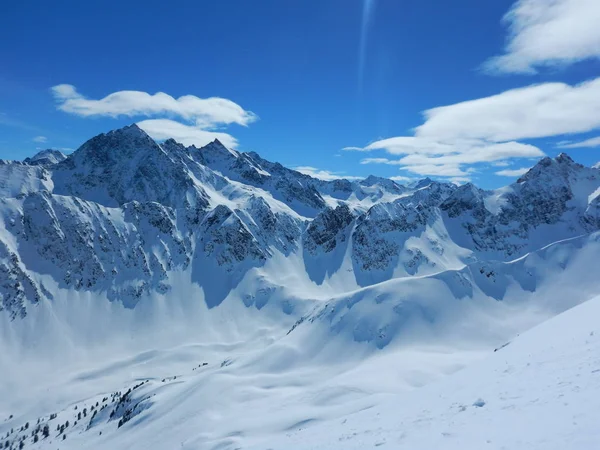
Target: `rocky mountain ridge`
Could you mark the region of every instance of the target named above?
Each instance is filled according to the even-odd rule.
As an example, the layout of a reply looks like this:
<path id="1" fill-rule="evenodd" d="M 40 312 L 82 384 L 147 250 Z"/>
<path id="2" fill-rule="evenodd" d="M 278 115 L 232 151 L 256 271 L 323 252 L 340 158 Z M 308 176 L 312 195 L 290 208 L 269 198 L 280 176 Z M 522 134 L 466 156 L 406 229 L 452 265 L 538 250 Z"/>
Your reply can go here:
<path id="1" fill-rule="evenodd" d="M 132 308 L 149 293 L 169 294 L 175 272 L 190 272 L 191 281 L 204 289 L 209 306 L 217 306 L 250 271 L 259 269 L 275 256 L 302 258 L 308 276 L 316 286 L 350 273 L 355 288 L 396 278 L 432 274 L 447 269 L 457 270 L 476 260 L 510 260 L 559 240 L 600 230 L 600 170 L 579 165 L 563 154 L 554 159 L 544 158 L 515 183 L 495 191 L 484 191 L 469 183 L 461 186 L 424 179 L 410 187 L 374 175 L 360 181 L 339 180 L 323 181 L 266 160 L 254 152 L 242 153 L 228 149 L 217 140 L 202 148 L 186 147 L 171 139 L 159 144 L 135 125 L 92 138 L 65 159 L 53 153 L 18 162 L 4 162 L 0 167 L 0 274 L 0 310 L 14 318 L 25 318 L 28 308 L 44 299 L 50 301 L 61 290 L 105 292 L 108 299 Z"/>

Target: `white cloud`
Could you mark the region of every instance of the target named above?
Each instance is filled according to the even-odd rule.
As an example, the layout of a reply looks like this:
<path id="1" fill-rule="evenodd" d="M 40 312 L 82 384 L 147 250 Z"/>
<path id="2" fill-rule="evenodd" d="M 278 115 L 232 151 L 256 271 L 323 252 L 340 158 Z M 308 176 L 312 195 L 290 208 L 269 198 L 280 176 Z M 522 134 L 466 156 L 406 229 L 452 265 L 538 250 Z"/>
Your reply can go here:
<path id="1" fill-rule="evenodd" d="M 320 169 L 310 166 L 298 166 L 293 168 L 295 170 L 299 172 L 310 176 L 314 178 L 320 179 L 326 181 L 330 181 L 340 179 L 355 180 L 359 180 L 365 177 L 351 176 L 345 176 L 341 174 Z"/>
<path id="2" fill-rule="evenodd" d="M 467 146 L 458 145 L 454 153 L 449 154 L 435 155 L 413 153 L 403 157 L 396 162 L 407 165 L 437 163 L 435 164 L 453 165 L 474 164 L 488 162 L 500 161 L 512 158 L 531 158 L 544 156 L 544 153 L 538 148 L 532 145 L 512 141 L 501 143 L 488 143 L 483 142 L 472 142 Z"/>
<path id="3" fill-rule="evenodd" d="M 395 165 L 399 165 L 402 163 L 400 163 L 396 160 L 391 160 L 387 158 L 365 158 L 360 161 L 360 164 L 366 165 L 367 164 L 380 164 Z"/>
<path id="4" fill-rule="evenodd" d="M 537 68 L 545 66 L 559 66 L 593 58 L 600 58 L 600 2 L 596 0 L 518 0 L 503 19 L 509 28 L 509 36 L 504 54 L 493 58 L 486 62 L 484 67 L 493 72 L 516 73 L 535 73 Z"/>
<path id="5" fill-rule="evenodd" d="M 359 150 L 364 151 L 370 151 L 374 150 L 385 149 L 388 153 L 397 155 L 417 153 L 422 154 L 432 154 L 430 155 L 449 153 L 456 151 L 454 144 L 440 142 L 438 139 L 418 136 L 400 136 L 377 141 Z"/>
<path id="6" fill-rule="evenodd" d="M 507 169 L 495 172 L 497 174 L 495 175 L 510 177 L 518 177 L 523 175 L 531 168 L 523 167 L 525 168 L 511 169 Z"/>
<path id="7" fill-rule="evenodd" d="M 414 178 L 403 176 L 393 176 L 388 179 L 390 179 L 396 182 L 404 183 L 408 183 L 414 181 Z"/>
<path id="8" fill-rule="evenodd" d="M 446 164 L 442 165 L 433 163 L 408 165 L 400 168 L 402 169 L 419 175 L 426 176 L 449 177 L 467 177 L 472 170 L 465 171 L 457 164 Z"/>
<path id="9" fill-rule="evenodd" d="M 580 142 L 569 142 L 571 141 L 564 142 L 557 143 L 557 147 L 562 148 L 587 148 L 600 147 L 600 137 L 591 138 Z"/>
<path id="10" fill-rule="evenodd" d="M 478 139 L 494 142 L 502 142 L 513 140 L 554 136 L 586 132 L 600 127 L 600 77 L 574 86 L 563 83 L 545 83 L 506 91 L 496 95 L 436 108 L 425 111 L 425 122 L 415 130 L 415 135 L 422 138 L 449 141 Z"/>
<path id="11" fill-rule="evenodd" d="M 221 127 L 233 124 L 246 126 L 258 119 L 254 113 L 247 111 L 231 100 L 215 97 L 203 99 L 192 95 L 187 95 L 176 98 L 162 92 L 151 94 L 140 91 L 120 91 L 112 93 L 101 99 L 89 99 L 78 92 L 74 86 L 66 84 L 53 86 L 51 90 L 57 102 L 57 108 L 65 112 L 83 117 L 103 116 L 116 118 L 121 116 L 136 117 L 153 117 L 137 124 L 156 140 L 172 138 L 185 145 L 202 146 L 217 138 L 227 147 L 233 148 L 237 147 L 237 140 L 229 134 L 217 130 Z M 179 121 L 173 119 L 178 117 Z"/>
<path id="12" fill-rule="evenodd" d="M 424 112 L 424 122 L 414 130 L 414 135 L 394 137 L 377 141 L 362 148 L 348 147 L 344 150 L 367 152 L 381 150 L 402 158 L 394 159 L 378 157 L 362 159 L 361 164 L 379 164 L 398 165 L 402 169 L 423 175 L 459 177 L 469 172 L 464 167 L 482 162 L 497 165 L 507 164 L 509 160 L 520 158 L 538 158 L 545 155 L 540 149 L 532 145 L 522 143 L 517 140 L 579 134 L 600 128 L 600 77 L 577 85 L 570 85 L 563 83 L 547 83 L 509 90 L 496 95 L 431 109 Z M 590 147 L 600 145 L 600 137 L 577 143 L 563 142 L 560 146 L 566 148 Z"/>
<path id="13" fill-rule="evenodd" d="M 136 124 L 155 140 L 163 140 L 172 138 L 184 145 L 188 146 L 193 145 L 201 147 L 217 139 L 224 145 L 229 148 L 236 148 L 238 144 L 237 140 L 232 136 L 223 132 L 207 131 L 191 125 L 187 125 L 170 119 L 147 119 Z"/>
<path id="14" fill-rule="evenodd" d="M 455 145 L 439 144 L 440 153 L 431 153 L 431 140 L 425 139 L 422 146 L 419 138 L 412 138 L 413 145 L 409 148 L 401 148 L 393 144 L 401 137 L 386 140 L 369 145 L 366 149 L 382 149 L 394 155 L 405 155 L 398 159 L 392 159 L 379 157 L 373 158 L 365 158 L 359 163 L 364 164 L 375 164 L 398 165 L 400 169 L 424 176 L 453 177 L 459 177 L 465 182 L 466 176 L 476 170 L 472 167 L 463 167 L 481 163 L 489 163 L 501 165 L 509 164 L 505 160 L 516 158 L 536 158 L 544 156 L 543 152 L 535 146 L 518 142 L 490 143 L 483 141 L 458 141 Z M 389 149 L 385 146 L 390 142 L 392 143 Z"/>
<path id="15" fill-rule="evenodd" d="M 47 137 L 43 136 L 37 136 L 32 139 L 32 141 L 38 143 L 44 143 L 48 141 Z"/>
<path id="16" fill-rule="evenodd" d="M 471 182 L 471 178 L 467 177 L 453 177 L 449 179 L 450 182 L 455 184 L 457 185 L 461 185 L 466 183 Z"/>
<path id="17" fill-rule="evenodd" d="M 140 91 L 118 91 L 98 100 L 89 99 L 78 93 L 75 87 L 71 85 L 63 84 L 52 87 L 52 91 L 58 103 L 58 109 L 66 112 L 85 117 L 94 116 L 107 116 L 111 117 L 128 116 L 145 116 L 149 117 L 163 115 L 179 117 L 196 125 L 201 128 L 209 128 L 221 125 L 237 124 L 246 126 L 258 118 L 254 113 L 247 111 L 231 100 L 215 97 L 204 99 L 191 95 L 182 96 L 177 99 L 163 92 L 152 94 Z"/>

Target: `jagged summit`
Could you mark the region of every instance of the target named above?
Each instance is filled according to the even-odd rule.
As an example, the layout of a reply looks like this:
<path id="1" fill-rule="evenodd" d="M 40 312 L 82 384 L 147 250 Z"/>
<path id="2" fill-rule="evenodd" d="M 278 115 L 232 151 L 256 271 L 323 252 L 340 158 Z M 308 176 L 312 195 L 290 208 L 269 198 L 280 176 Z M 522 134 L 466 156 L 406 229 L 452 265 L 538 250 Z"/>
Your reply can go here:
<path id="1" fill-rule="evenodd" d="M 219 146 L 225 148 L 225 145 L 217 138 L 215 138 L 210 144 L 214 145 L 215 146 Z"/>
<path id="2" fill-rule="evenodd" d="M 73 195 L 108 206 L 122 205 L 131 201 L 156 201 L 170 207 L 180 206 L 203 207 L 207 205 L 207 197 L 202 186 L 196 184 L 191 178 L 188 164 L 193 165 L 193 160 L 186 161 L 187 155 L 184 147 L 172 140 L 159 145 L 148 134 L 135 124 L 101 134 L 87 141 L 69 157 L 57 165 L 53 173 L 54 192 L 64 195 Z"/>
<path id="3" fill-rule="evenodd" d="M 41 151 L 37 153 L 31 157 L 25 158 L 23 162 L 30 165 L 49 165 L 56 164 L 66 159 L 67 157 L 65 154 L 58 150 L 52 149 L 47 149 Z"/>
<path id="4" fill-rule="evenodd" d="M 540 178 L 540 177 L 548 180 L 554 177 L 562 179 L 566 179 L 575 174 L 589 169 L 580 164 L 575 162 L 567 153 L 561 153 L 554 158 L 548 157 L 547 156 L 538 161 L 532 168 L 517 180 L 517 183 L 521 183 Z"/>
<path id="5" fill-rule="evenodd" d="M 434 182 L 435 181 L 428 177 L 427 177 L 410 184 L 409 186 L 415 189 L 420 189 L 424 187 L 426 187 L 434 183 Z"/>
<path id="6" fill-rule="evenodd" d="M 234 157 L 238 157 L 239 153 L 236 151 L 225 146 L 219 139 L 215 138 L 214 140 L 199 149 L 202 153 L 211 152 L 215 152 L 232 155 Z"/>
<path id="7" fill-rule="evenodd" d="M 134 136 L 147 136 L 149 137 L 147 133 L 135 123 L 130 124 L 132 125 L 128 125 L 118 129 L 112 130 L 106 133 L 108 135 L 116 134 L 120 134 Z"/>
<path id="8" fill-rule="evenodd" d="M 566 153 L 562 152 L 554 159 L 559 163 L 570 164 L 575 163 L 574 160 Z"/>

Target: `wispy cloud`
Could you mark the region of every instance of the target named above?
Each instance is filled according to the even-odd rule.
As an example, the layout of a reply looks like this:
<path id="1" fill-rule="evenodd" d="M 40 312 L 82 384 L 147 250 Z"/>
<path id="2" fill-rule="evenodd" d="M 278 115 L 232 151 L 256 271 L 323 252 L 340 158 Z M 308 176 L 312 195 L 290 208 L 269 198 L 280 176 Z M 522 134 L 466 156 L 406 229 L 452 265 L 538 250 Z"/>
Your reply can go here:
<path id="1" fill-rule="evenodd" d="M 491 59 L 484 64 L 484 68 L 491 72 L 510 73 L 535 73 L 539 67 L 565 65 L 591 58 L 600 58 L 600 2 L 596 0 L 518 0 L 505 16 L 503 20 L 510 30 L 504 54 Z"/>
<path id="2" fill-rule="evenodd" d="M 295 170 L 306 175 L 319 179 L 326 181 L 330 181 L 340 179 L 355 180 L 359 180 L 365 177 L 349 176 L 338 173 L 320 169 L 310 166 L 298 166 L 293 168 Z"/>
<path id="3" fill-rule="evenodd" d="M 461 185 L 472 181 L 470 177 L 453 177 L 448 180 L 448 181 L 457 185 Z"/>
<path id="4" fill-rule="evenodd" d="M 435 164 L 435 160 L 431 159 L 432 162 L 428 163 L 410 165 L 400 168 L 402 169 L 418 175 L 426 176 L 447 177 L 457 177 L 468 178 L 469 173 L 475 171 L 472 169 L 463 170 L 458 164 Z"/>
<path id="5" fill-rule="evenodd" d="M 511 159 L 526 158 L 538 158 L 545 155 L 537 146 L 522 143 L 518 140 L 584 133 L 600 128 L 600 77 L 577 85 L 570 85 L 563 83 L 545 83 L 507 91 L 491 96 L 430 109 L 424 112 L 424 122 L 415 129 L 413 136 L 400 136 L 379 140 L 364 147 L 348 147 L 343 150 L 366 152 L 381 150 L 401 158 L 370 157 L 362 160 L 361 164 L 379 164 L 398 165 L 401 169 L 421 175 L 460 177 L 469 172 L 469 167 L 480 163 L 507 164 Z M 563 143 L 561 147 L 568 148 L 600 146 L 600 139 L 595 138 L 579 143 Z"/>
<path id="6" fill-rule="evenodd" d="M 410 177 L 402 176 L 393 176 L 388 179 L 390 179 L 396 182 L 401 183 L 408 183 L 414 181 L 415 179 Z"/>
<path id="7" fill-rule="evenodd" d="M 360 164 L 364 165 L 369 164 L 380 164 L 395 165 L 399 165 L 403 164 L 401 163 L 397 160 L 391 160 L 387 158 L 365 158 L 360 161 Z"/>
<path id="8" fill-rule="evenodd" d="M 484 163 L 506 165 L 508 160 L 518 158 L 536 158 L 544 156 L 543 152 L 535 146 L 516 142 L 492 143 L 480 140 L 471 140 L 457 141 L 452 144 L 433 142 L 429 139 L 423 139 L 412 137 L 399 137 L 373 143 L 360 151 L 368 151 L 383 150 L 390 154 L 401 157 L 397 159 L 381 157 L 365 158 L 361 160 L 360 164 L 382 164 L 399 166 L 399 169 L 419 175 L 455 178 L 459 177 L 466 178 L 475 171 L 474 165 Z M 405 145 L 404 139 L 410 140 L 411 145 Z"/>
<path id="9" fill-rule="evenodd" d="M 561 142 L 557 144 L 557 148 L 587 148 L 600 147 L 600 137 L 591 138 L 580 142 Z"/>
<path id="10" fill-rule="evenodd" d="M 525 168 L 511 169 L 507 169 L 495 172 L 496 175 L 508 177 L 518 177 L 523 175 L 531 168 L 523 167 Z"/>
<path id="11" fill-rule="evenodd" d="M 521 139 L 546 137 L 585 132 L 600 127 L 600 77 L 575 85 L 570 85 L 563 83 L 545 83 L 506 91 L 496 95 L 431 109 L 424 112 L 425 122 L 415 130 L 417 137 L 441 140 L 478 139 L 494 142 L 502 142 Z"/>
<path id="12" fill-rule="evenodd" d="M 363 0 L 363 9 L 361 21 L 360 39 L 359 46 L 359 63 L 358 72 L 359 90 L 363 89 L 362 88 L 367 57 L 367 48 L 369 29 L 375 5 L 375 0 Z"/>
<path id="13" fill-rule="evenodd" d="M 46 136 L 37 136 L 33 138 L 32 141 L 38 143 L 44 143 L 48 140 Z"/>
<path id="14" fill-rule="evenodd" d="M 112 93 L 99 100 L 88 99 L 79 93 L 73 85 L 62 84 L 53 87 L 52 91 L 58 103 L 58 109 L 70 113 L 86 117 L 91 116 L 108 116 L 112 117 L 125 116 L 133 117 L 140 116 L 173 115 L 193 122 L 199 127 L 212 127 L 222 125 L 237 124 L 246 126 L 258 118 L 255 114 L 245 110 L 231 100 L 215 97 L 204 99 L 191 95 L 187 95 L 176 98 L 162 92 L 151 94 L 140 91 L 120 91 Z"/>
<path id="15" fill-rule="evenodd" d="M 165 139 L 171 137 L 187 145 L 203 145 L 218 137 L 224 144 L 234 147 L 238 141 L 230 135 L 216 130 L 221 127 L 233 124 L 247 126 L 258 119 L 256 115 L 230 100 L 217 97 L 203 99 L 190 94 L 176 98 L 162 92 L 151 94 L 140 91 L 120 91 L 112 93 L 101 99 L 90 99 L 79 93 L 73 85 L 62 84 L 53 87 L 51 90 L 57 102 L 57 108 L 65 112 L 83 117 L 103 116 L 116 118 L 121 116 L 132 117 L 159 117 L 155 119 L 150 119 L 139 122 L 138 125 L 156 139 Z"/>

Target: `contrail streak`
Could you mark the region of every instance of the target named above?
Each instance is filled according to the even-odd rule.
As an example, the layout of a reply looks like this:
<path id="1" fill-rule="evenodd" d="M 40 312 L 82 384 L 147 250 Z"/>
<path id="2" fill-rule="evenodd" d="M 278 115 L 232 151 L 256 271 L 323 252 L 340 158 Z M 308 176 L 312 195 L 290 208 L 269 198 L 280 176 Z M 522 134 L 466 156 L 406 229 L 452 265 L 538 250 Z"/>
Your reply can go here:
<path id="1" fill-rule="evenodd" d="M 368 37 L 369 27 L 374 6 L 375 0 L 364 0 L 363 5 L 363 11 L 361 25 L 361 29 L 359 49 L 359 60 L 358 75 L 359 91 L 362 90 L 366 60 L 367 43 Z"/>

